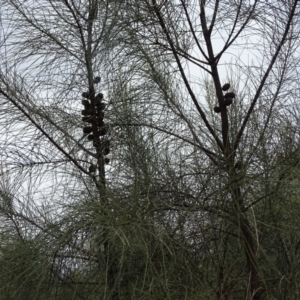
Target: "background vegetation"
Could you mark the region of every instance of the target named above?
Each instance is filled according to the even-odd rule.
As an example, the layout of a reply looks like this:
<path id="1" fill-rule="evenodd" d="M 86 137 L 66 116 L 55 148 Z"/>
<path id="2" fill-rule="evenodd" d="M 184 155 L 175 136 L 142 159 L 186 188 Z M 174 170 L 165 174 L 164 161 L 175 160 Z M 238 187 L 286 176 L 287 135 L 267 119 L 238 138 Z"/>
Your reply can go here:
<path id="1" fill-rule="evenodd" d="M 297 0 L 254 1 L 242 0 L 207 1 L 165 0 L 63 0 L 59 1 L 5 0 L 1 4 L 0 145 L 0 299 L 263 299 L 300 299 L 300 237 L 299 164 L 300 158 L 299 119 L 299 4 Z M 222 86 L 227 83 L 231 84 L 228 91 Z"/>

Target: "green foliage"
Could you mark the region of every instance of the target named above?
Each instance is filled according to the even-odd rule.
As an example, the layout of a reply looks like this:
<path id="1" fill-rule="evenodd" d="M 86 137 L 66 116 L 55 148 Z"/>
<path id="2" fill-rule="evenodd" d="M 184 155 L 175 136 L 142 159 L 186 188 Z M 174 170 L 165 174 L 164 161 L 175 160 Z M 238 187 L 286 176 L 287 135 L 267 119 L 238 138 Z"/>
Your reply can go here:
<path id="1" fill-rule="evenodd" d="M 1 14 L 5 47 L 1 48 L 0 101 L 1 110 L 0 183 L 0 299 L 125 299 L 209 299 L 228 300 L 299 299 L 300 266 L 299 135 L 299 11 L 297 1 L 255 1 L 251 3 L 244 1 L 165 1 L 132 0 L 126 1 L 21 1 L 9 0 L 4 2 Z M 84 110 L 95 139 L 103 125 L 109 130 L 91 143 L 82 130 L 87 120 L 81 118 L 83 92 L 87 101 Z M 222 86 L 229 81 L 232 104 L 225 107 Z M 94 98 L 100 91 L 104 96 L 101 111 Z M 88 171 L 91 165 L 96 166 L 95 172 Z"/>

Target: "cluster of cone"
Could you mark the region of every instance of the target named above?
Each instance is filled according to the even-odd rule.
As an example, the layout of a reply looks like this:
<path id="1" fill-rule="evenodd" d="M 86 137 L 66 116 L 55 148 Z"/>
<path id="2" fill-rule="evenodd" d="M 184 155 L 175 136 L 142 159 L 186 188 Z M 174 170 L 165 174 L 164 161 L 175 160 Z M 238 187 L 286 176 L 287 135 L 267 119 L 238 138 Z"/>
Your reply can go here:
<path id="1" fill-rule="evenodd" d="M 95 96 L 94 96 L 88 92 L 83 92 L 81 97 L 86 98 L 81 102 L 84 108 L 81 112 L 82 116 L 82 121 L 90 125 L 83 127 L 83 132 L 87 137 L 88 140 L 93 142 L 93 146 L 98 150 L 97 153 L 101 152 L 103 157 L 110 153 L 110 142 L 108 138 L 107 139 L 108 127 L 104 122 L 104 108 L 107 106 L 102 101 L 104 97 L 102 93 L 99 93 Z M 89 172 L 92 173 L 96 171 L 97 167 L 96 165 L 92 164 L 89 167 Z M 96 77 L 93 82 L 96 84 L 100 82 L 100 77 Z M 106 156 L 103 161 L 107 164 L 111 161 Z"/>
<path id="2" fill-rule="evenodd" d="M 225 107 L 228 106 L 230 106 L 232 104 L 233 100 L 235 97 L 235 93 L 233 92 L 228 92 L 224 94 L 224 101 L 223 103 Z M 222 90 L 224 91 L 228 91 L 230 87 L 230 85 L 231 84 L 227 83 L 223 85 Z M 216 113 L 220 113 L 221 111 L 221 107 L 215 105 L 214 110 Z"/>

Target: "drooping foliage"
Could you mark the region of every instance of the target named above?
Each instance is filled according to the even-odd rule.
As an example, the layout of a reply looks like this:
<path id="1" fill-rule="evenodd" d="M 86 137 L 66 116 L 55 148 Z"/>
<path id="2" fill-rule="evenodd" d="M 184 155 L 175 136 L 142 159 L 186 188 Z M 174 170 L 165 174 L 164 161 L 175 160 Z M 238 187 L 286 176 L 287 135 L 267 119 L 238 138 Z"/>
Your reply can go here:
<path id="1" fill-rule="evenodd" d="M 299 291 L 299 166 L 299 5 L 297 1 L 186 1 L 131 0 L 34 1 L 6 0 L 1 11 L 2 33 L 0 92 L 1 109 L 0 252 L 0 299 L 150 299 L 298 299 Z"/>

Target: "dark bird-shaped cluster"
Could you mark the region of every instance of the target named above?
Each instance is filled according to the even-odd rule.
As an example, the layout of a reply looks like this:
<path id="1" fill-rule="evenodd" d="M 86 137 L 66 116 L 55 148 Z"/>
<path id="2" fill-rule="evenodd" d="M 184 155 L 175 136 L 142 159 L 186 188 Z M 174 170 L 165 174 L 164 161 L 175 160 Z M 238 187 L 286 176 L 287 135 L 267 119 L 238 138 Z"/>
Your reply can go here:
<path id="1" fill-rule="evenodd" d="M 227 83 L 223 85 L 222 89 L 223 91 L 227 91 L 230 87 L 230 85 L 231 84 Z"/>

